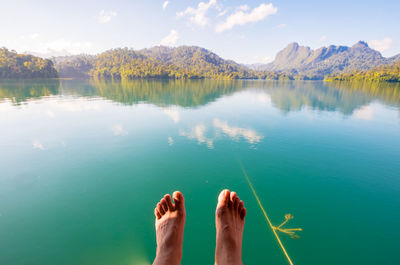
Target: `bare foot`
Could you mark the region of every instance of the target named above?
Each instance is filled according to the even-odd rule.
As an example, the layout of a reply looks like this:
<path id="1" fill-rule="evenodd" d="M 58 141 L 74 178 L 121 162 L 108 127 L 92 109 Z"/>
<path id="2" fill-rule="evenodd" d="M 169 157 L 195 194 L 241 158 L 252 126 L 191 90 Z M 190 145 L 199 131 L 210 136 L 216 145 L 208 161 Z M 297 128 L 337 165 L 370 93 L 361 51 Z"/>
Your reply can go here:
<path id="1" fill-rule="evenodd" d="M 173 195 L 174 204 L 172 203 L 171 196 L 168 194 L 163 197 L 157 205 L 154 211 L 156 218 L 155 224 L 156 230 L 157 251 L 155 261 L 154 259 L 153 265 L 179 265 L 182 258 L 182 249 L 185 220 L 185 215 L 184 198 L 181 192 L 175 191 Z"/>
<path id="2" fill-rule="evenodd" d="M 243 201 L 241 201 L 235 192 L 231 192 L 228 190 L 223 190 L 218 197 L 218 202 L 216 210 L 216 241 L 215 264 L 220 265 L 242 265 L 242 238 L 246 213 Z"/>

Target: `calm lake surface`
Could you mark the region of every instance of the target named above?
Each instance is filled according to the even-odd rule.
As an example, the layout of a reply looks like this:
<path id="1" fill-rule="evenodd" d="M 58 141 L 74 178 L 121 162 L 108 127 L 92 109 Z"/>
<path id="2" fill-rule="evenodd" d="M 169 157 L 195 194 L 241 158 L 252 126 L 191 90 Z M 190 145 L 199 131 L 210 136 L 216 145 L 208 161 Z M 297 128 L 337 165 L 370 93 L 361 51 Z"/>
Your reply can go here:
<path id="1" fill-rule="evenodd" d="M 148 81 L 110 82 L 67 80 L 46 80 L 42 81 L 1 81 L 0 87 L 0 265 L 85 264 L 114 265 L 151 264 L 155 254 L 154 206 L 162 196 L 175 190 L 181 190 L 186 198 L 187 216 L 182 264 L 213 264 L 215 243 L 214 212 L 218 193 L 225 187 L 238 192 L 248 210 L 244 235 L 243 258 L 245 264 L 288 264 L 285 259 L 248 185 L 241 169 L 243 165 L 273 223 L 278 226 L 289 212 L 295 217 L 285 227 L 303 228 L 296 240 L 280 232 L 281 238 L 295 264 L 398 264 L 400 205 L 400 87 L 393 85 L 370 85 L 312 82 L 212 81 Z"/>

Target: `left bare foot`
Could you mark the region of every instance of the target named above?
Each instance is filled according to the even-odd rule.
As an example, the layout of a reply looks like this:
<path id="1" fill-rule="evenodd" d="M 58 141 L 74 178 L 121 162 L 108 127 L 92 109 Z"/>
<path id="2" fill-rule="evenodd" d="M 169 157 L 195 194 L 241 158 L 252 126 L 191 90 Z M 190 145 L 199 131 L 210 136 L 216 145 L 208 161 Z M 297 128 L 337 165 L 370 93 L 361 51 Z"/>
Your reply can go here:
<path id="1" fill-rule="evenodd" d="M 179 265 L 182 258 L 182 253 L 183 237 L 185 221 L 185 213 L 184 198 L 181 192 L 177 191 L 173 193 L 174 204 L 172 203 L 171 196 L 168 194 L 163 197 L 157 205 L 154 211 L 156 218 L 155 224 L 156 228 L 156 234 L 157 248 L 156 257 L 152 265 Z"/>

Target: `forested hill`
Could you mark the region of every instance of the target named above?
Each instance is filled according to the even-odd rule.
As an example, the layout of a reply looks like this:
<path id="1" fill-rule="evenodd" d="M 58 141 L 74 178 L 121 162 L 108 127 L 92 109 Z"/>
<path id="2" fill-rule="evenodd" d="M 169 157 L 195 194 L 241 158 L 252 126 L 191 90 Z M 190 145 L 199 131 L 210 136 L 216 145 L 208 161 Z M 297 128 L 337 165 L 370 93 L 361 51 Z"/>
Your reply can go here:
<path id="1" fill-rule="evenodd" d="M 186 78 L 190 79 L 201 78 L 224 79 L 289 79 L 290 77 L 284 74 L 276 74 L 271 72 L 259 71 L 253 70 L 229 60 L 223 59 L 217 55 L 203 48 L 192 46 L 182 46 L 174 48 L 161 46 L 157 46 L 149 49 L 135 50 L 126 48 L 114 49 L 104 52 L 95 56 L 72 56 L 68 58 L 54 58 L 55 63 L 61 77 L 66 77 L 87 76 L 99 78 L 131 79 L 140 78 Z"/>
<path id="2" fill-rule="evenodd" d="M 208 68 L 209 69 L 217 67 L 219 71 L 227 72 L 225 71 L 234 72 L 245 72 L 250 70 L 248 68 L 235 62 L 231 60 L 226 60 L 211 52 L 206 49 L 200 47 L 194 46 L 182 46 L 174 48 L 162 46 L 157 46 L 152 48 L 148 49 L 139 50 L 138 53 L 148 57 L 154 58 L 158 60 L 163 63 L 170 64 L 174 65 L 180 68 L 194 68 L 193 71 L 197 71 L 202 72 Z"/>
<path id="3" fill-rule="evenodd" d="M 0 48 L 0 78 L 4 79 L 23 78 L 53 78 L 58 76 L 56 69 L 55 69 L 52 61 L 47 59 L 42 59 L 42 58 L 30 55 L 19 54 L 14 51 L 11 51 L 3 47 L 4 48 Z"/>

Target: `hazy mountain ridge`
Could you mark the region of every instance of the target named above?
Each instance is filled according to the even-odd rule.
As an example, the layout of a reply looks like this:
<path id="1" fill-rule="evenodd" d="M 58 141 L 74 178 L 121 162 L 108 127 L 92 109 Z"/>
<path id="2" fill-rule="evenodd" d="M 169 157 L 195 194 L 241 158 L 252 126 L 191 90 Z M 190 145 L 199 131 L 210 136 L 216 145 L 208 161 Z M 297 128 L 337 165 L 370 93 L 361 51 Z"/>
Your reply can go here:
<path id="1" fill-rule="evenodd" d="M 89 76 L 90 71 L 93 67 L 95 59 L 95 55 L 88 55 L 82 54 L 80 55 L 75 55 L 63 56 L 55 57 L 51 58 L 58 72 L 60 77 L 75 77 L 84 78 Z"/>
<path id="2" fill-rule="evenodd" d="M 295 42 L 288 45 L 276 55 L 275 60 L 271 63 L 256 68 L 269 71 L 288 73 L 292 75 L 303 75 L 312 78 L 320 79 L 329 74 L 335 74 L 343 72 L 351 72 L 355 70 L 368 70 L 377 66 L 390 64 L 397 60 L 400 60 L 400 54 L 389 58 L 383 57 L 380 52 L 370 48 L 366 42 L 360 41 L 351 47 L 345 46 L 338 46 L 332 45 L 313 50 L 310 47 L 302 46 Z"/>

